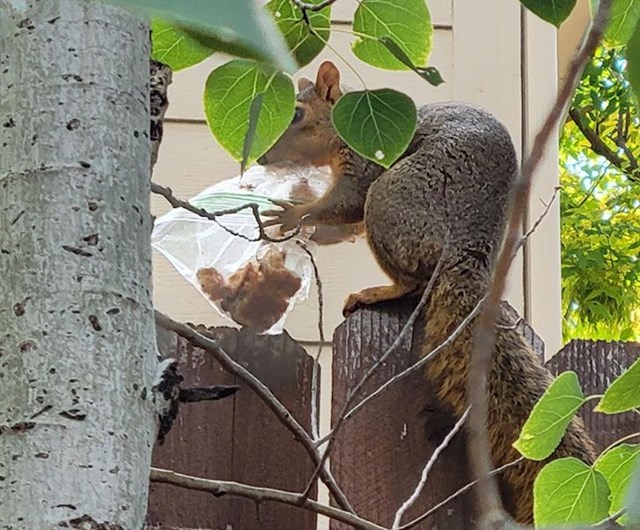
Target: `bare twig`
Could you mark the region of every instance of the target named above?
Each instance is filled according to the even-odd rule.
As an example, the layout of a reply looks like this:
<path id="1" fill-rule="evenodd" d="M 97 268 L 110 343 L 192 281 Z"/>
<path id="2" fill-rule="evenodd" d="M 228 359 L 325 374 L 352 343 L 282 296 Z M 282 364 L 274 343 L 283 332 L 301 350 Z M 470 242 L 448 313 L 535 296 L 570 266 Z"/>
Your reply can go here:
<path id="1" fill-rule="evenodd" d="M 320 344 L 316 355 L 314 359 L 312 374 L 311 411 L 311 434 L 313 439 L 317 440 L 319 436 L 319 362 L 322 352 L 325 339 L 324 332 L 324 308 L 323 287 L 316 261 L 313 255 L 308 248 L 305 242 L 298 240 L 297 243 L 305 252 L 308 256 L 313 267 L 318 295 L 318 308 L 319 312 L 318 321 L 318 328 Z M 310 495 L 314 485 L 317 481 L 320 471 L 325 465 L 325 458 L 322 454 L 320 460 L 314 472 L 300 498 L 306 500 Z"/>
<path id="2" fill-rule="evenodd" d="M 422 522 L 447 505 L 452 501 L 472 488 L 478 481 L 474 480 L 431 508 L 422 515 L 399 528 L 399 530 L 409 530 Z M 509 468 L 514 466 L 525 460 L 524 456 L 491 471 L 491 475 L 496 475 L 504 471 Z"/>
<path id="3" fill-rule="evenodd" d="M 210 212 L 202 208 L 195 206 L 187 201 L 179 199 L 174 195 L 171 189 L 152 182 L 151 185 L 151 191 L 156 194 L 163 196 L 172 207 L 177 208 L 182 208 L 196 215 L 215 222 L 222 228 L 230 234 L 252 242 L 261 241 L 261 240 L 276 243 L 286 241 L 298 235 L 301 229 L 299 224 L 292 234 L 277 238 L 273 238 L 266 233 L 266 229 L 260 216 L 259 207 L 257 203 L 248 203 L 232 208 Z M 223 225 L 218 218 L 227 215 L 235 214 L 248 209 L 250 209 L 256 222 L 258 233 L 258 237 L 252 238 L 234 231 Z"/>
<path id="4" fill-rule="evenodd" d="M 326 7 L 331 5 L 338 0 L 324 0 L 316 4 L 305 2 L 301 0 L 293 0 L 293 3 L 303 11 L 311 11 L 313 12 L 322 10 Z"/>
<path id="5" fill-rule="evenodd" d="M 439 345 L 418 361 L 400 373 L 394 376 L 372 393 L 365 398 L 351 409 L 344 415 L 343 423 L 351 419 L 356 412 L 361 409 L 364 405 L 378 397 L 390 388 L 395 383 L 419 370 L 436 355 L 445 348 L 449 347 L 458 336 L 463 332 L 466 327 L 480 312 L 481 307 L 484 297 L 465 318 L 444 342 Z M 317 442 L 319 444 L 325 443 L 333 433 L 333 430 Z"/>
<path id="6" fill-rule="evenodd" d="M 229 481 L 223 481 L 200 478 L 161 469 L 151 468 L 149 481 L 169 484 L 188 489 L 202 491 L 210 493 L 217 497 L 227 495 L 251 499 L 257 502 L 270 501 L 299 507 L 331 518 L 349 525 L 360 530 L 385 530 L 385 528 L 366 520 L 346 511 L 335 508 L 307 499 L 301 500 L 300 495 L 292 492 L 260 487 L 251 486 Z"/>
<path id="7" fill-rule="evenodd" d="M 354 401 L 366 383 L 391 354 L 395 352 L 400 345 L 412 330 L 415 322 L 426 305 L 440 270 L 441 264 L 441 260 L 439 260 L 433 272 L 417 306 L 414 309 L 412 313 L 400 332 L 391 345 L 369 370 L 365 374 L 358 384 L 349 392 L 344 406 L 333 428 L 328 435 L 317 442 L 321 444 L 328 442 L 322 457 L 321 464 L 322 466 L 328 458 L 335 442 L 337 433 L 349 415 L 350 410 Z M 313 476 L 315 477 L 319 471 L 319 466 Z"/>
<path id="8" fill-rule="evenodd" d="M 492 468 L 486 422 L 488 415 L 487 380 L 495 339 L 495 323 L 497 319 L 499 303 L 504 290 L 507 274 L 516 248 L 521 240 L 520 231 L 530 194 L 532 178 L 544 154 L 545 148 L 571 98 L 585 64 L 598 45 L 607 22 L 612 0 L 602 0 L 583 45 L 572 61 L 565 82 L 557 94 L 553 107 L 536 137 L 530 154 L 524 161 L 521 174 L 514 186 L 505 242 L 497 261 L 493 279 L 479 319 L 474 350 L 470 365 L 468 388 L 470 402 L 474 409 L 469 422 L 470 459 L 474 475 L 479 480 L 478 495 L 479 512 L 482 516 L 480 528 L 501 528 L 505 520 L 496 481 L 490 473 Z"/>
<path id="9" fill-rule="evenodd" d="M 562 189 L 561 186 L 556 186 L 552 196 L 546 205 L 543 211 L 539 216 L 531 227 L 523 236 L 515 249 L 514 253 L 511 257 L 511 263 L 515 257 L 520 248 L 525 244 L 527 240 L 537 229 L 541 224 L 548 214 L 557 197 L 560 190 Z"/>
<path id="10" fill-rule="evenodd" d="M 319 392 L 319 362 L 325 340 L 324 331 L 324 306 L 323 287 L 318 268 L 315 258 L 305 242 L 301 240 L 295 241 L 303 250 L 309 258 L 313 268 L 316 285 L 318 300 L 318 331 L 320 344 L 314 360 L 312 375 L 311 410 L 311 435 L 314 440 L 319 437 L 319 410 L 318 406 Z M 312 486 L 308 486 L 303 496 L 308 495 Z M 314 483 L 311 480 L 310 484 Z"/>
<path id="11" fill-rule="evenodd" d="M 468 416 L 470 409 L 468 408 L 456 423 L 440 444 L 434 451 L 423 470 L 421 476 L 420 480 L 413 493 L 407 500 L 398 510 L 395 515 L 392 530 L 398 530 L 401 524 L 402 518 L 410 507 L 417 501 L 423 490 L 430 472 L 442 451 L 446 448 L 454 437 L 462 427 Z"/>
<path id="12" fill-rule="evenodd" d="M 580 109 L 576 107 L 572 107 L 569 111 L 569 115 L 579 130 L 589 143 L 592 151 L 597 154 L 604 157 L 614 166 L 624 171 L 625 161 L 614 152 L 600 137 L 595 131 L 588 126 Z"/>
<path id="13" fill-rule="evenodd" d="M 596 524 L 593 528 L 602 530 L 606 530 L 612 528 L 618 528 L 614 524 L 617 520 L 625 514 L 627 510 L 626 508 L 622 508 L 622 509 L 612 515 L 608 517 Z"/>
<path id="14" fill-rule="evenodd" d="M 245 368 L 234 360 L 212 339 L 203 335 L 185 324 L 180 323 L 157 311 L 155 311 L 156 323 L 168 330 L 173 331 L 209 353 L 215 358 L 226 371 L 236 376 L 255 392 L 272 411 L 283 425 L 292 432 L 296 440 L 301 443 L 316 466 L 320 463 L 321 457 L 310 436 L 285 407 L 266 386 Z M 321 468 L 320 477 L 324 482 L 337 503 L 341 508 L 353 513 L 353 509 L 331 474 L 327 469 Z"/>
<path id="15" fill-rule="evenodd" d="M 593 152 L 603 157 L 622 172 L 626 174 L 633 180 L 638 180 L 638 162 L 633 153 L 629 148 L 626 141 L 626 137 L 621 131 L 616 142 L 616 146 L 624 152 L 628 160 L 626 160 L 618 155 L 615 150 L 608 146 L 598 133 L 588 125 L 580 108 L 572 107 L 569 111 L 569 115 L 577 127 L 588 142 Z M 621 116 L 618 121 L 619 127 L 621 127 L 623 118 Z"/>

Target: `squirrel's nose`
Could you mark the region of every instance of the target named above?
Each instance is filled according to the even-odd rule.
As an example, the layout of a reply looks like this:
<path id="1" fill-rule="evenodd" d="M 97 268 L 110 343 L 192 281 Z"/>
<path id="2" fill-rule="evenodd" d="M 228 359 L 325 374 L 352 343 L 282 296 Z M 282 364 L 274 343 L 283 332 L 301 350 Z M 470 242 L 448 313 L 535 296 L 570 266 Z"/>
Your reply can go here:
<path id="1" fill-rule="evenodd" d="M 257 159 L 257 162 L 261 165 L 266 165 L 268 162 L 266 155 L 263 155 Z"/>

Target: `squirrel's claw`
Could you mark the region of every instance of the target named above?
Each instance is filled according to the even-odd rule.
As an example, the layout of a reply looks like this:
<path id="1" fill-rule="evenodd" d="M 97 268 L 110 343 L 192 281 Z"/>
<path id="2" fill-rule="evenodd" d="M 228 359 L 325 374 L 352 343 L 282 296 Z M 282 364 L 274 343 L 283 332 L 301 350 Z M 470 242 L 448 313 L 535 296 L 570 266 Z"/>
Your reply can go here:
<path id="1" fill-rule="evenodd" d="M 346 318 L 367 304 L 361 300 L 360 293 L 350 293 L 345 301 L 342 312 L 344 318 Z"/>
<path id="2" fill-rule="evenodd" d="M 300 223 L 302 217 L 305 213 L 298 206 L 285 201 L 270 199 L 273 203 L 281 208 L 280 210 L 267 210 L 262 212 L 262 216 L 272 218 L 262 222 L 264 227 L 267 227 L 281 225 L 281 232 L 287 232 L 296 229 Z"/>

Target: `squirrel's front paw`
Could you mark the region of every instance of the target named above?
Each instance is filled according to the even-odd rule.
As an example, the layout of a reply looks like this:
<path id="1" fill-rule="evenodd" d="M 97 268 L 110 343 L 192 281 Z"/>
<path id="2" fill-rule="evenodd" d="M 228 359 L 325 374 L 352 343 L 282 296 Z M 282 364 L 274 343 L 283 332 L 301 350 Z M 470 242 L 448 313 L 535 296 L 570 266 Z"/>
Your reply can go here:
<path id="1" fill-rule="evenodd" d="M 296 229 L 301 223 L 302 218 L 307 214 L 302 205 L 295 205 L 289 202 L 271 199 L 271 202 L 280 207 L 280 210 L 267 210 L 261 213 L 263 216 L 271 218 L 262 223 L 266 227 L 281 225 L 281 231 L 285 232 Z"/>
<path id="2" fill-rule="evenodd" d="M 362 307 L 368 305 L 367 301 L 362 299 L 362 292 L 349 294 L 343 306 L 342 314 L 346 318 Z"/>

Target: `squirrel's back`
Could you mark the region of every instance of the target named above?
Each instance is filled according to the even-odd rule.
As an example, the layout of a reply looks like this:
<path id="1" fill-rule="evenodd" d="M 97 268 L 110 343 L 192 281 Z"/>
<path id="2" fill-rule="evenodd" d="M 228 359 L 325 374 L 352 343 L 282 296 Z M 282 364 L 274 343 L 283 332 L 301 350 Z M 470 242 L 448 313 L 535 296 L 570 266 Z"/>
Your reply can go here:
<path id="1" fill-rule="evenodd" d="M 420 108 L 418 123 L 414 139 L 401 159 L 371 184 L 365 208 L 365 224 L 368 240 L 383 269 L 394 267 L 393 276 L 428 278 L 438 259 L 458 259 L 462 253 L 473 257 L 489 268 L 501 243 L 510 188 L 518 170 L 516 154 L 508 132 L 502 124 L 486 111 L 469 103 L 431 103 Z"/>

